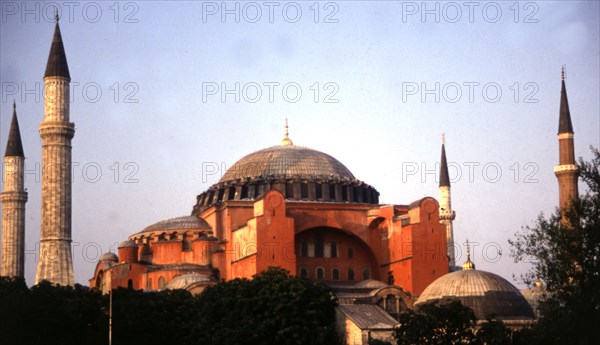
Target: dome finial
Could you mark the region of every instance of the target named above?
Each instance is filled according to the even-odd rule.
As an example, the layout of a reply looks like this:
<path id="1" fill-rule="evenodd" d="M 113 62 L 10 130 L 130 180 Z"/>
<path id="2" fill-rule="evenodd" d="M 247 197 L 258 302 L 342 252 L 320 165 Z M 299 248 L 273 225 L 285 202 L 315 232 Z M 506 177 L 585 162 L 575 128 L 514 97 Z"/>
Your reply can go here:
<path id="1" fill-rule="evenodd" d="M 445 145 L 445 133 L 442 133 L 442 145 Z"/>
<path id="2" fill-rule="evenodd" d="M 562 74 L 562 80 L 565 80 L 565 71 L 566 65 L 563 64 L 562 67 L 561 76 Z"/>
<path id="3" fill-rule="evenodd" d="M 292 146 L 293 144 L 292 140 L 289 137 L 288 120 L 286 117 L 285 122 L 284 133 L 284 137 L 282 141 L 281 142 L 281 146 Z"/>
<path id="4" fill-rule="evenodd" d="M 474 264 L 471 260 L 470 255 L 470 248 L 468 238 L 466 242 L 467 248 L 467 260 L 463 263 L 462 268 L 462 270 L 473 270 L 475 269 L 475 265 Z"/>

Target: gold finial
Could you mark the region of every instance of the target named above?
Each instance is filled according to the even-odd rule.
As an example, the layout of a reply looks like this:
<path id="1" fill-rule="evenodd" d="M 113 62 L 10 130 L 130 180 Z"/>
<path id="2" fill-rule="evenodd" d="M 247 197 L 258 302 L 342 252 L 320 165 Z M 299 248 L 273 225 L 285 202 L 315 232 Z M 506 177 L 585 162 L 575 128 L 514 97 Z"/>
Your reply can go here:
<path id="1" fill-rule="evenodd" d="M 286 117 L 285 122 L 284 137 L 282 141 L 281 142 L 281 146 L 292 146 L 293 144 L 292 140 L 289 137 L 288 120 Z"/>
<path id="2" fill-rule="evenodd" d="M 562 70 L 561 74 L 562 76 L 562 80 L 565 80 L 565 75 L 566 65 L 562 65 Z"/>
<path id="3" fill-rule="evenodd" d="M 445 133 L 442 133 L 442 145 L 445 145 Z"/>
<path id="4" fill-rule="evenodd" d="M 467 248 L 467 260 L 463 263 L 462 268 L 462 270 L 471 270 L 475 269 L 475 266 L 473 262 L 471 261 L 470 256 L 470 248 L 468 238 L 466 242 Z"/>

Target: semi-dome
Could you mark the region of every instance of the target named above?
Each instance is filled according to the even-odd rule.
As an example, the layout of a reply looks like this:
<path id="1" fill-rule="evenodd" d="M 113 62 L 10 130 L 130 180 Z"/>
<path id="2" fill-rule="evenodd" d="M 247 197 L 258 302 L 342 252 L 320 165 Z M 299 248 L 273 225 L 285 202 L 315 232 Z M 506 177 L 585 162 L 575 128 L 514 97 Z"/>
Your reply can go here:
<path id="1" fill-rule="evenodd" d="M 207 208 L 225 201 L 246 200 L 254 200 L 259 198 L 267 191 L 273 189 L 279 190 L 287 200 L 319 202 L 341 202 L 371 204 L 378 204 L 379 194 L 376 189 L 355 178 L 351 171 L 337 159 L 323 152 L 300 146 L 296 146 L 288 136 L 286 122 L 286 130 L 284 138 L 279 146 L 273 146 L 249 154 L 240 159 L 229 168 L 218 182 L 197 197 L 197 201 L 192 212 L 195 215 Z"/>
<path id="2" fill-rule="evenodd" d="M 128 240 L 121 242 L 118 246 L 118 248 L 137 248 L 138 246 L 135 241 L 129 240 Z"/>
<path id="3" fill-rule="evenodd" d="M 473 309 L 477 318 L 482 319 L 494 314 L 498 319 L 528 319 L 534 317 L 531 307 L 516 287 L 503 278 L 493 273 L 472 269 L 463 270 L 449 273 L 437 279 L 426 288 L 419 297 L 415 305 L 433 301 L 442 301 L 458 299 L 465 305 Z"/>
<path id="4" fill-rule="evenodd" d="M 166 284 L 165 289 L 173 290 L 178 289 L 187 289 L 194 285 L 198 283 L 208 283 L 212 280 L 207 276 L 202 274 L 196 273 L 190 273 L 182 275 L 176 277 Z"/>
<path id="5" fill-rule="evenodd" d="M 165 230 L 173 230 L 196 229 L 211 229 L 209 224 L 203 219 L 199 217 L 195 216 L 184 216 L 160 221 L 145 228 L 142 232 L 149 232 Z"/>

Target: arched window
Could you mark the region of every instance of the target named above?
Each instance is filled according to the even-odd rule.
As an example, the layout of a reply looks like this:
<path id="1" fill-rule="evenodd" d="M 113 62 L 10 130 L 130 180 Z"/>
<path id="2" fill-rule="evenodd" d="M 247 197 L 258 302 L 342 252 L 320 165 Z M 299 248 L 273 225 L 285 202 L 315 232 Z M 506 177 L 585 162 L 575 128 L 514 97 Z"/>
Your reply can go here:
<path id="1" fill-rule="evenodd" d="M 304 279 L 308 279 L 309 278 L 308 275 L 308 269 L 305 267 L 301 267 L 300 272 L 300 278 Z"/>
<path id="2" fill-rule="evenodd" d="M 364 268 L 363 271 L 363 280 L 367 280 L 370 279 L 370 273 L 368 268 Z"/>
<path id="3" fill-rule="evenodd" d="M 147 289 L 149 290 L 153 289 L 152 282 L 152 278 L 148 278 L 147 283 Z"/>
<path id="4" fill-rule="evenodd" d="M 317 280 L 323 280 L 324 278 L 324 269 L 322 267 L 318 267 L 316 270 L 316 276 Z"/>
<path id="5" fill-rule="evenodd" d="M 348 271 L 348 279 L 349 281 L 353 281 L 355 279 L 354 275 L 354 270 L 351 268 L 349 268 Z"/>
<path id="6" fill-rule="evenodd" d="M 338 257 L 337 244 L 335 241 L 332 241 L 331 244 L 331 257 L 334 258 Z"/>
<path id="7" fill-rule="evenodd" d="M 132 279 L 128 279 L 127 284 L 127 288 L 129 289 L 133 289 L 133 283 Z"/>
<path id="8" fill-rule="evenodd" d="M 158 289 L 160 290 L 164 289 L 164 288 L 166 284 L 164 277 L 160 276 L 162 277 L 159 277 L 158 284 Z"/>
<path id="9" fill-rule="evenodd" d="M 338 268 L 333 268 L 332 271 L 332 279 L 335 280 L 339 280 L 340 278 L 340 273 Z"/>

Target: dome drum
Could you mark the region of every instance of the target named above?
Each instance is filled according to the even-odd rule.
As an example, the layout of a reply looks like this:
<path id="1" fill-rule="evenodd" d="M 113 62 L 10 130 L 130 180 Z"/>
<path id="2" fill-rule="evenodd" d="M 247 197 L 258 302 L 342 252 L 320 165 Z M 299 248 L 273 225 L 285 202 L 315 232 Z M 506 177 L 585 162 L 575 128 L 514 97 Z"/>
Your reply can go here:
<path id="1" fill-rule="evenodd" d="M 337 202 L 379 204 L 379 192 L 371 186 L 359 180 L 346 178 L 328 178 L 324 176 L 315 177 L 303 175 L 290 177 L 282 176 L 273 176 L 238 179 L 234 181 L 221 182 L 214 185 L 198 196 L 192 214 L 196 215 L 203 210 L 209 207 L 226 201 L 249 200 L 256 200 L 269 190 L 274 189 L 279 190 L 287 200 L 322 202 Z"/>

